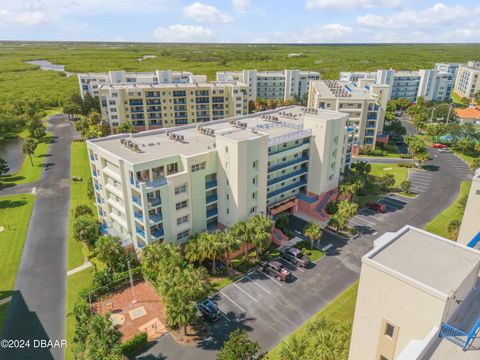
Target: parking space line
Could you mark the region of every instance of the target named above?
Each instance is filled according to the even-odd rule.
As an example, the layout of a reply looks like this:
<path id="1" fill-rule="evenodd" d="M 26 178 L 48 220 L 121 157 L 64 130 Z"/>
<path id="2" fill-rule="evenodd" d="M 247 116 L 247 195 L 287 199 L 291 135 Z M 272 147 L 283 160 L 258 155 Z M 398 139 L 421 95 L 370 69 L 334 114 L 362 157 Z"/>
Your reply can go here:
<path id="1" fill-rule="evenodd" d="M 246 312 L 246 310 L 244 309 L 239 305 L 232 299 L 228 296 L 222 291 L 218 292 L 233 304 L 239 308 L 242 312 Z"/>
<path id="2" fill-rule="evenodd" d="M 364 219 L 357 216 L 349 220 L 353 220 L 358 222 L 361 221 L 362 221 L 370 225 L 370 226 L 374 226 L 376 224 L 372 222 Z M 360 224 L 361 226 L 361 223 Z"/>
<path id="3" fill-rule="evenodd" d="M 329 244 L 327 245 L 320 250 L 324 252 L 326 251 L 332 247 L 334 246 L 331 244 Z"/>
<path id="4" fill-rule="evenodd" d="M 402 204 L 399 204 L 393 201 L 386 198 L 383 198 L 378 201 L 379 202 L 381 202 L 382 201 L 387 203 L 383 205 L 385 205 L 390 206 L 396 209 L 400 209 L 404 207 L 406 205 Z"/>
<path id="5" fill-rule="evenodd" d="M 358 213 L 363 215 L 366 216 L 371 216 L 375 218 L 384 219 L 385 217 L 385 215 L 366 208 L 364 208 L 360 210 L 359 209 Z"/>
<path id="6" fill-rule="evenodd" d="M 247 296 L 256 302 L 258 302 L 258 300 L 256 299 L 241 288 L 235 283 L 231 284 L 236 287 L 236 288 L 242 292 Z"/>
<path id="7" fill-rule="evenodd" d="M 280 258 L 281 260 L 286 262 L 297 269 L 298 270 L 302 272 L 304 272 L 303 268 L 302 270 L 299 266 L 297 266 L 288 260 L 283 258 Z"/>
<path id="8" fill-rule="evenodd" d="M 217 305 L 217 309 L 218 307 L 220 310 L 221 315 L 228 321 L 231 322 L 231 319 L 227 316 L 226 315 L 222 309 Z"/>
<path id="9" fill-rule="evenodd" d="M 412 186 L 410 187 L 415 188 L 420 188 L 425 190 L 429 187 L 424 185 L 418 184 L 412 184 Z"/>
<path id="10" fill-rule="evenodd" d="M 431 181 L 430 177 L 426 178 L 428 177 L 419 177 L 411 176 L 410 178 L 409 176 L 409 181 L 413 182 L 414 181 L 430 182 Z"/>
<path id="11" fill-rule="evenodd" d="M 251 278 L 247 275 L 245 277 L 252 281 L 253 283 L 262 289 L 269 294 L 271 294 L 271 292 L 259 284 L 253 279 Z"/>
<path id="12" fill-rule="evenodd" d="M 258 269 L 255 271 L 257 271 L 262 274 L 266 276 L 279 285 L 279 286 L 283 287 L 283 285 L 275 279 L 269 275 Z"/>

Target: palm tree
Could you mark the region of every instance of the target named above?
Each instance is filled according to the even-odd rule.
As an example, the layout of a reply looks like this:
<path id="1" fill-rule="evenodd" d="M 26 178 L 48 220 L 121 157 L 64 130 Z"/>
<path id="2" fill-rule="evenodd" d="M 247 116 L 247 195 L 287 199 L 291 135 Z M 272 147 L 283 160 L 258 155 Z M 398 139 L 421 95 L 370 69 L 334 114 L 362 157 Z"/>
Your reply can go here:
<path id="1" fill-rule="evenodd" d="M 200 241 L 201 245 L 200 248 L 206 259 L 212 260 L 212 274 L 216 274 L 216 260 L 222 255 L 224 250 L 223 245 L 221 240 L 222 232 L 217 230 L 209 234 L 210 233 L 206 233 L 206 235 L 202 237 Z"/>
<path id="2" fill-rule="evenodd" d="M 120 239 L 114 236 L 108 235 L 100 238 L 96 241 L 95 248 L 95 252 L 98 259 L 104 263 L 108 268 L 114 272 L 120 271 L 124 271 L 126 266 L 127 258 L 127 254 L 125 249 L 120 243 Z"/>
<path id="3" fill-rule="evenodd" d="M 104 359 L 119 360 L 123 358 L 120 341 L 121 334 L 113 324 L 110 319 L 110 314 L 102 315 L 96 315 L 90 320 L 89 331 L 85 344 L 85 359 L 99 360 Z"/>
<path id="4" fill-rule="evenodd" d="M 195 321 L 196 315 L 196 310 L 194 304 L 190 300 L 185 291 L 181 289 L 176 289 L 171 292 L 175 292 L 169 296 L 169 299 L 166 303 L 166 311 L 167 325 L 171 328 L 181 328 L 184 336 L 187 334 L 187 326 Z"/>
<path id="5" fill-rule="evenodd" d="M 307 337 L 301 336 L 297 336 L 294 334 L 287 339 L 287 340 L 282 342 L 279 354 L 282 360 L 295 360 L 302 359 L 305 355 L 305 351 L 308 345 Z"/>
<path id="6" fill-rule="evenodd" d="M 244 244 L 245 255 L 245 263 L 247 260 L 248 244 L 252 244 L 253 242 L 253 237 L 255 230 L 253 226 L 252 227 L 250 222 L 244 222 L 242 221 L 234 225 L 233 230 L 234 234 L 242 240 Z"/>
<path id="7" fill-rule="evenodd" d="M 33 166 L 32 155 L 34 154 L 37 147 L 37 140 L 31 137 L 27 137 L 22 145 L 22 146 L 21 150 L 23 154 L 28 155 L 31 163 L 32 168 Z"/>
<path id="8" fill-rule="evenodd" d="M 251 242 L 254 246 L 255 244 L 256 259 L 258 260 L 264 248 L 267 248 L 270 244 L 270 237 L 271 233 L 266 231 L 262 227 L 258 226 L 258 224 L 253 223 L 252 226 L 255 230 L 254 229 L 252 240 L 251 238 Z"/>
<path id="9" fill-rule="evenodd" d="M 337 216 L 336 216 L 338 223 L 340 229 L 343 229 L 346 225 L 349 219 L 356 215 L 358 208 L 358 204 L 354 203 L 350 201 L 345 201 L 345 200 L 339 202 Z"/>
<path id="10" fill-rule="evenodd" d="M 195 262 L 200 262 L 204 259 L 200 256 L 200 252 L 198 251 L 199 247 L 199 234 L 194 234 L 196 235 L 191 236 L 186 243 L 184 251 L 185 251 L 185 257 L 188 261 Z"/>
<path id="11" fill-rule="evenodd" d="M 227 229 L 223 234 L 221 242 L 222 242 L 223 250 L 224 251 L 223 256 L 224 256 L 226 261 L 227 271 L 229 270 L 230 266 L 230 259 L 229 255 L 233 252 L 239 249 L 240 245 L 240 241 L 231 229 Z"/>
<path id="12" fill-rule="evenodd" d="M 303 233 L 310 241 L 311 245 L 311 249 L 313 249 L 313 244 L 321 238 L 322 232 L 321 227 L 317 224 L 313 222 L 310 222 L 304 229 Z"/>
<path id="13" fill-rule="evenodd" d="M 336 231 L 340 230 L 339 229 L 339 222 L 336 213 L 336 215 L 331 216 L 329 220 L 328 221 L 327 226 L 331 227 L 332 228 Z"/>

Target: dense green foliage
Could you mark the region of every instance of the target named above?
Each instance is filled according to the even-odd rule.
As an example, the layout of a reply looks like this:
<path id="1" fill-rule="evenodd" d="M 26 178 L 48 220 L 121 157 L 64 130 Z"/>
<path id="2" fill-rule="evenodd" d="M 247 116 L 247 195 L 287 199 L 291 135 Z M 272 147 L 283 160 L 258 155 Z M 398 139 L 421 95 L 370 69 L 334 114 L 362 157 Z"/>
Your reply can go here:
<path id="1" fill-rule="evenodd" d="M 144 332 L 140 332 L 130 339 L 125 342 L 121 347 L 124 355 L 129 357 L 133 356 L 141 351 L 146 345 L 148 341 L 148 337 L 147 333 Z"/>
<path id="2" fill-rule="evenodd" d="M 0 46 L 0 102 L 11 102 L 18 99 L 29 99 L 38 98 L 47 106 L 60 106 L 73 93 L 78 91 L 78 84 L 76 76 L 66 77 L 64 73 L 38 70 L 38 66 L 24 63 L 29 60 L 48 60 L 53 63 L 66 65 L 65 70 L 69 72 L 88 72 L 118 70 L 123 69 L 129 71 L 150 71 L 156 69 L 184 70 L 207 75 L 211 81 L 215 79 L 215 71 L 238 70 L 246 68 L 264 70 L 291 68 L 306 69 L 321 72 L 323 79 L 337 79 L 339 71 L 359 70 L 376 70 L 380 68 L 392 68 L 400 70 L 414 70 L 420 68 L 431 68 L 435 62 L 463 62 L 476 58 L 480 48 L 479 44 L 393 45 L 317 45 L 313 46 L 299 45 L 272 45 L 248 44 L 242 45 L 220 44 L 83 44 L 66 43 L 32 44 L 5 43 Z M 136 59 L 147 54 L 157 57 L 140 62 Z M 288 53 L 301 53 L 305 56 L 297 58 L 289 58 Z"/>
<path id="3" fill-rule="evenodd" d="M 259 360 L 265 357 L 259 353 L 260 347 L 258 343 L 250 340 L 245 330 L 237 329 L 230 333 L 228 340 L 224 344 L 222 348 L 217 355 L 217 360 L 236 360 L 240 359 L 245 360 Z"/>

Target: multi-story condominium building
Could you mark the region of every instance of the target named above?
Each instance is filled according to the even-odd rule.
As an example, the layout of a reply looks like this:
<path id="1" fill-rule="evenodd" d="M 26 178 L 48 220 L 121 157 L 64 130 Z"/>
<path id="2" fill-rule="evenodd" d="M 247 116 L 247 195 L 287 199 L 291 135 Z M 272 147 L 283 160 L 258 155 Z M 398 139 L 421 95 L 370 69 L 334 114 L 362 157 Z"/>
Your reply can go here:
<path id="1" fill-rule="evenodd" d="M 454 92 L 460 97 L 473 98 L 476 93 L 480 91 L 480 62 L 469 61 L 466 65 L 461 65 L 458 69 L 455 83 Z"/>
<path id="2" fill-rule="evenodd" d="M 340 174 L 348 160 L 348 143 L 347 114 L 332 111 L 309 109 L 295 106 L 229 119 L 222 119 L 198 125 L 187 125 L 172 129 L 160 129 L 133 134 L 119 134 L 87 141 L 99 218 L 104 231 L 119 236 L 124 243 L 132 243 L 137 249 L 158 240 L 180 243 L 186 240 L 188 236 L 203 230 L 232 225 L 262 211 L 273 215 L 280 211 L 298 211 L 299 203 L 337 188 Z"/>
<path id="3" fill-rule="evenodd" d="M 440 63 L 435 65 L 434 69 L 427 70 L 411 71 L 379 70 L 375 72 L 340 72 L 340 81 L 349 81 L 357 83 L 372 81 L 377 84 L 383 84 L 390 85 L 389 100 L 400 98 L 405 98 L 411 101 L 416 101 L 417 97 L 422 96 L 428 101 L 443 101 L 449 99 L 455 82 L 456 71 L 458 64 L 442 64 Z"/>
<path id="4" fill-rule="evenodd" d="M 216 79 L 221 82 L 238 81 L 247 84 L 248 88 L 248 100 L 265 99 L 288 100 L 297 97 L 303 97 L 308 91 L 309 82 L 313 80 L 320 80 L 320 73 L 311 71 L 291 70 L 287 70 L 280 71 L 265 71 L 249 70 L 221 72 L 216 72 Z"/>
<path id="5" fill-rule="evenodd" d="M 88 93 L 93 97 L 98 96 L 98 90 L 101 85 L 107 84 L 111 85 L 116 84 L 134 84 L 145 85 L 170 84 L 203 83 L 207 81 L 206 75 L 195 75 L 189 72 L 165 70 L 157 70 L 153 72 L 138 72 L 112 71 L 101 73 L 84 73 L 78 74 L 79 85 L 82 98 Z"/>
<path id="6" fill-rule="evenodd" d="M 365 145 L 374 147 L 377 139 L 378 134 L 382 132 L 384 121 L 389 89 L 389 85 L 366 84 L 360 87 L 355 83 L 345 81 L 325 80 L 311 82 L 308 99 L 308 108 L 326 109 L 344 112 L 349 114 L 349 125 L 354 128 L 354 144 L 362 147 Z"/>
<path id="7" fill-rule="evenodd" d="M 476 172 L 472 179 L 472 182 L 467 202 L 463 216 L 457 242 L 471 247 L 476 246 L 480 241 L 480 172 L 480 168 L 476 170 Z"/>
<path id="8" fill-rule="evenodd" d="M 449 72 L 445 72 L 433 69 L 429 70 L 419 70 L 420 77 L 420 81 L 417 94 L 417 97 L 421 96 L 427 101 L 445 101 L 450 99 L 452 91 L 454 86 L 455 80 L 455 73 Z"/>
<path id="9" fill-rule="evenodd" d="M 125 84 L 115 85 L 101 85 L 98 91 L 103 119 L 107 121 L 114 130 L 123 122 L 130 121 L 139 130 L 145 130 L 163 127 L 170 127 L 193 123 L 199 123 L 248 113 L 248 105 L 246 93 L 248 87 L 244 84 L 235 82 L 225 83 L 206 82 L 208 83 L 163 84 L 151 85 Z"/>
<path id="10" fill-rule="evenodd" d="M 476 334 L 480 325 L 480 291 L 478 286 L 480 265 L 480 252 L 476 250 L 419 229 L 407 225 L 395 233 L 386 233 L 376 240 L 373 249 L 363 257 L 349 355 L 350 360 L 361 360 L 370 359 L 383 360 L 476 359 L 480 356 Z"/>

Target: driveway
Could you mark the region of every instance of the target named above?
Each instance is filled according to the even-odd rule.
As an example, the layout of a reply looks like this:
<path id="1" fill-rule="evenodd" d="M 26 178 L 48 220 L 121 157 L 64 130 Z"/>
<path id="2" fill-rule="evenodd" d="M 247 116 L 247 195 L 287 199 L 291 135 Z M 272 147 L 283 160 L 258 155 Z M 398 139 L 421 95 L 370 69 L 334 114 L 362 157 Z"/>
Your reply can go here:
<path id="1" fill-rule="evenodd" d="M 49 118 L 49 129 L 53 135 L 53 140 L 49 148 L 47 158 L 52 165 L 44 172 L 40 181 L 36 185 L 36 198 L 19 269 L 17 275 L 13 296 L 5 323 L 2 338 L 7 339 L 21 339 L 30 340 L 31 348 L 17 349 L 0 349 L 0 359 L 17 359 L 21 360 L 36 359 L 63 359 L 63 349 L 33 348 L 33 340 L 60 340 L 65 338 L 65 302 L 66 280 L 66 244 L 69 208 L 70 158 L 70 148 L 72 137 L 72 128 L 65 120 L 63 115 Z M 28 186 L 8 188 L 8 193 L 22 192 L 28 190 Z"/>

